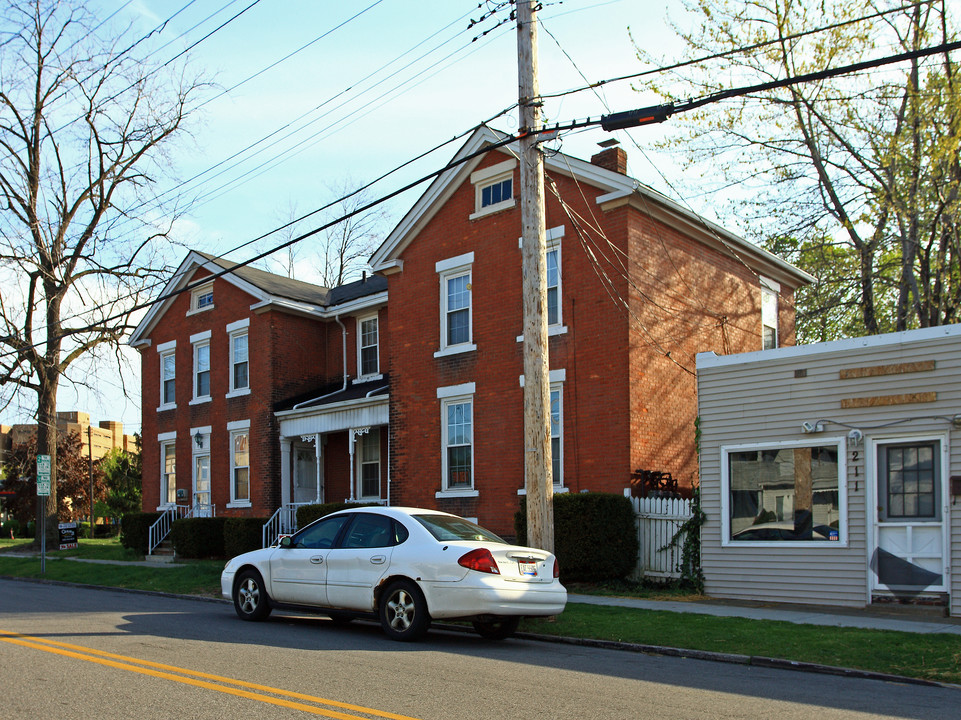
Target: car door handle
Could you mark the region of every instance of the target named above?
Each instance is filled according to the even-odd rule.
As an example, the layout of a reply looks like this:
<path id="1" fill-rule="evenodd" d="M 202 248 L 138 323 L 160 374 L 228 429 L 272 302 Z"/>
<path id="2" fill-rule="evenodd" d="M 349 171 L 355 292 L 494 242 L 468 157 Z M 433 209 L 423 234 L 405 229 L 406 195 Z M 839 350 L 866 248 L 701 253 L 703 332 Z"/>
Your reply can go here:
<path id="1" fill-rule="evenodd" d="M 324 560 L 323 556 L 312 556 L 309 561 L 313 564 L 323 564 Z"/>
<path id="2" fill-rule="evenodd" d="M 371 564 L 382 564 L 386 562 L 386 556 L 382 555 L 375 555 L 370 558 Z"/>

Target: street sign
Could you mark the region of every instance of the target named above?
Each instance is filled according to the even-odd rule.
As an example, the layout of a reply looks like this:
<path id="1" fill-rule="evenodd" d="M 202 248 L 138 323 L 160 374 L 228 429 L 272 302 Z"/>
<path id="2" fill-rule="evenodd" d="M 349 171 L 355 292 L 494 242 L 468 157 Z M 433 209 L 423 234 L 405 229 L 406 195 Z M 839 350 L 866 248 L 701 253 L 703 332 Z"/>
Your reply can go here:
<path id="1" fill-rule="evenodd" d="M 51 463 L 49 455 L 37 455 L 37 496 L 49 496 L 51 493 Z"/>

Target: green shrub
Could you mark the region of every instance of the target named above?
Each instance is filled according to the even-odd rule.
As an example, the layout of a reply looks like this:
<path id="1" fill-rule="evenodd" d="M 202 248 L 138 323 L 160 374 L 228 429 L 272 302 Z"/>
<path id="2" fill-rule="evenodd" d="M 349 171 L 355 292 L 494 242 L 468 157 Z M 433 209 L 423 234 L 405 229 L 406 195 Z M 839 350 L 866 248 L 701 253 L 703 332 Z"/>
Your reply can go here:
<path id="1" fill-rule="evenodd" d="M 629 499 L 621 495 L 602 493 L 554 494 L 554 551 L 560 567 L 562 582 L 599 582 L 624 578 L 634 570 L 637 561 L 638 543 L 633 508 Z M 526 498 L 522 498 L 520 511 L 515 515 L 515 526 L 519 544 L 527 544 Z"/>
<path id="2" fill-rule="evenodd" d="M 162 513 L 154 512 L 132 512 L 124 515 L 121 522 L 120 541 L 122 545 L 143 555 L 147 554 L 149 539 L 149 529 L 160 517 Z"/>
<path id="3" fill-rule="evenodd" d="M 226 519 L 224 526 L 224 549 L 226 557 L 234 557 L 249 551 L 262 548 L 263 542 L 263 526 L 267 522 L 267 518 L 233 517 Z"/>
<path id="4" fill-rule="evenodd" d="M 297 508 L 297 527 L 302 528 L 314 521 L 331 513 L 350 508 L 377 506 L 377 503 L 329 502 L 331 503 L 304 505 Z"/>
<path id="5" fill-rule="evenodd" d="M 230 518 L 222 517 L 200 517 L 175 520 L 172 524 L 170 536 L 177 557 L 192 559 L 207 558 L 226 558 L 225 543 L 225 523 Z"/>
<path id="6" fill-rule="evenodd" d="M 11 519 L 0 524 L 0 537 L 6 538 L 15 537 L 20 537 L 21 529 L 21 524 L 15 519 Z"/>

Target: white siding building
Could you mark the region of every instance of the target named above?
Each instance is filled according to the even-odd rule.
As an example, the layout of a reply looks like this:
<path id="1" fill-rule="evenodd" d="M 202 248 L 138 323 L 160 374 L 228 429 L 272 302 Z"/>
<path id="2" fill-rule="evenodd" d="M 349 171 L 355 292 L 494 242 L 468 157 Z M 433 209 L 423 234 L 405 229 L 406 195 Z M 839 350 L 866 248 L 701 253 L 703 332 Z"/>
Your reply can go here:
<path id="1" fill-rule="evenodd" d="M 708 520 L 702 529 L 702 560 L 706 593 L 714 597 L 862 607 L 881 602 L 947 603 L 952 615 L 961 615 L 961 569 L 961 532 L 961 364 L 961 324 L 891 334 L 727 356 L 704 353 L 697 356 L 701 501 Z"/>

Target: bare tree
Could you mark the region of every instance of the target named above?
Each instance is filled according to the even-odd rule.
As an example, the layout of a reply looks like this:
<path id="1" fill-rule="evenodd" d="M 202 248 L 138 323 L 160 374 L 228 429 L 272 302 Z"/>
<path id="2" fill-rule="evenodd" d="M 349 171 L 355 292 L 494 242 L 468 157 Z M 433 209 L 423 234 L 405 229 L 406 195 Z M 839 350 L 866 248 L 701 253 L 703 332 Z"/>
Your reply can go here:
<path id="1" fill-rule="evenodd" d="M 817 283 L 799 292 L 798 336 L 803 340 L 821 340 L 957 322 L 961 317 L 961 208 L 958 139 L 961 132 L 961 103 L 956 64 L 946 52 L 865 73 L 822 79 L 727 101 L 672 120 L 691 130 L 679 143 L 694 165 L 705 169 L 705 178 L 722 178 L 725 190 L 732 191 L 744 230 L 819 278 Z M 816 4 L 795 0 L 699 0 L 687 3 L 694 17 L 693 32 L 681 32 L 690 58 L 711 57 L 709 61 L 676 65 L 672 78 L 655 88 L 668 96 L 692 97 L 723 89 L 781 79 L 938 45 L 956 39 L 944 0 L 908 4 L 889 0 L 825 0 Z"/>
<path id="2" fill-rule="evenodd" d="M 183 134 L 191 98 L 205 85 L 172 67 L 154 68 L 137 52 L 129 31 L 118 33 L 101 25 L 82 3 L 51 0 L 21 0 L 1 7 L 5 32 L 0 45 L 0 200 L 0 273 L 5 292 L 0 297 L 0 402 L 8 404 L 26 390 L 37 395 L 38 453 L 52 456 L 51 468 L 56 468 L 57 429 L 56 424 L 57 394 L 61 378 L 93 353 L 112 351 L 133 325 L 129 313 L 167 271 L 158 240 L 167 237 L 173 217 L 151 194 L 154 181 L 168 169 L 166 151 L 173 139 Z M 45 510 L 48 531 L 55 530 L 57 502 L 55 469 Z"/>
<path id="3" fill-rule="evenodd" d="M 331 193 L 340 199 L 332 205 L 327 214 L 328 220 L 344 217 L 343 221 L 332 226 L 322 233 L 316 252 L 318 257 L 318 270 L 326 287 L 332 288 L 355 279 L 367 265 L 369 257 L 378 246 L 388 218 L 387 211 L 378 206 L 366 212 L 352 215 L 356 210 L 370 203 L 369 192 L 354 190 L 358 186 L 348 177 L 339 183 L 328 187 Z"/>

